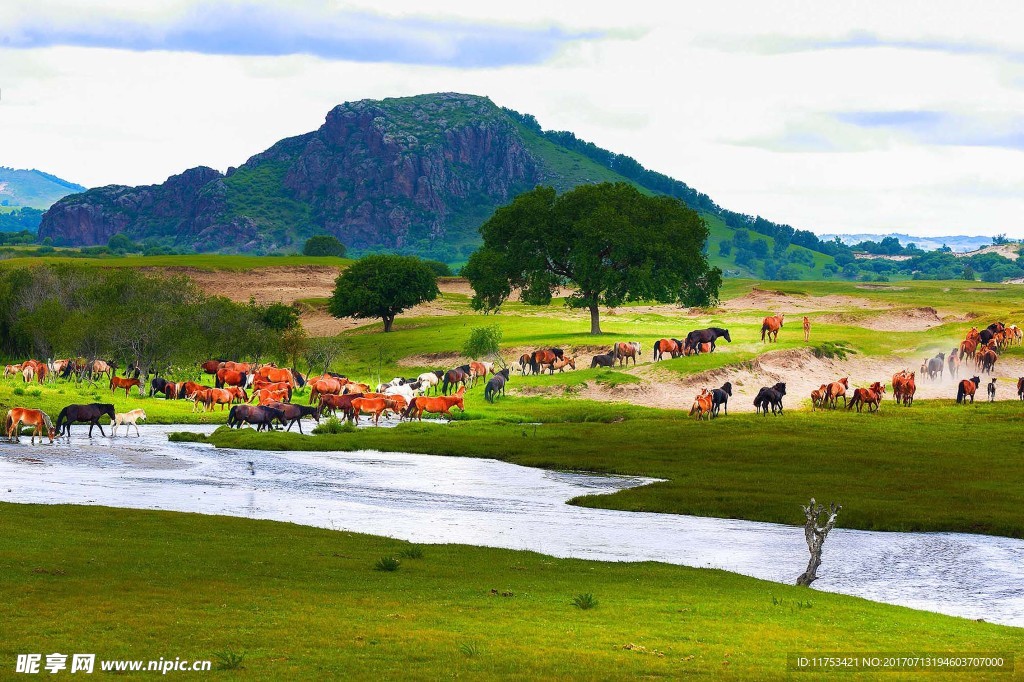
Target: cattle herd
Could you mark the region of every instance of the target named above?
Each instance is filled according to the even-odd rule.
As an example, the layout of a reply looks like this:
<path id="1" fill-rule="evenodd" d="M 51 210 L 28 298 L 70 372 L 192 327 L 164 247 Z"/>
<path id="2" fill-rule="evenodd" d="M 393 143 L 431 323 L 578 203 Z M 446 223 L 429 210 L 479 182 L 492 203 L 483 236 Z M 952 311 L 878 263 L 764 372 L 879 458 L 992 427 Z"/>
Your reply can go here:
<path id="1" fill-rule="evenodd" d="M 523 375 L 561 372 L 576 369 L 576 359 L 553 346 L 520 355 L 517 364 L 496 370 L 495 363 L 474 361 L 448 370 L 429 371 L 410 378 L 400 377 L 372 386 L 329 371 L 309 378 L 292 368 L 219 359 L 200 363 L 200 374 L 213 379 L 212 387 L 199 381 L 174 381 L 161 376 L 144 377 L 138 366 L 129 366 L 120 377 L 116 363 L 102 360 L 64 359 L 44 362 L 32 359 L 5 367 L 4 378 L 20 378 L 22 382 L 89 381 L 105 378 L 112 393 L 124 389 L 126 398 L 134 387 L 141 397 L 162 395 L 166 400 L 189 400 L 194 411 L 229 410 L 226 423 L 233 428 L 252 424 L 259 431 L 273 429 L 275 423 L 289 431 L 295 425 L 302 433 L 302 420 L 309 417 L 318 423 L 323 415 L 337 416 L 356 424 L 363 415 L 378 425 L 382 416 L 422 420 L 424 413 L 452 418 L 452 408 L 463 410 L 466 390 L 485 380 L 484 399 L 492 403 L 503 394 L 514 368 Z M 992 374 L 1000 354 L 1010 345 L 1021 344 L 1024 334 L 1017 326 L 996 322 L 983 329 L 972 328 L 959 345 L 924 361 L 918 371 L 900 370 L 891 379 L 892 395 L 897 404 L 912 406 L 918 381 L 942 381 L 947 373 L 956 383 L 956 403 L 972 402 L 981 387 L 980 374 Z M 22 425 L 34 427 L 32 438 L 70 436 L 71 423 L 87 423 L 105 435 L 99 418 L 109 416 L 115 432 L 122 424 L 136 426 L 147 418 L 143 409 L 118 414 L 108 402 L 65 406 L 54 426 L 45 413 L 29 408 L 13 408 L 8 414 L 3 427 L 8 439 L 17 438 Z M 822 384 L 810 394 L 812 410 L 836 409 L 841 398 L 846 409 L 877 411 L 887 390 L 884 381 L 851 390 L 848 377 Z M 663 338 L 654 343 L 653 360 L 715 352 L 719 338 L 732 342 L 728 329 L 712 327 L 689 332 L 683 339 Z M 694 399 L 690 414 L 700 421 L 728 413 L 728 403 L 734 392 L 731 381 L 718 388 L 705 388 Z M 620 341 L 591 358 L 590 368 L 635 365 L 643 350 L 639 341 Z M 787 384 L 780 382 L 759 389 L 753 401 L 757 413 L 781 415 Z M 774 343 L 785 318 L 781 315 L 764 318 L 761 340 Z M 308 405 L 293 404 L 293 392 L 308 386 Z M 996 380 L 993 376 L 987 384 L 987 398 L 994 401 Z M 1017 396 L 1024 401 L 1024 376 L 1017 381 Z M 974 377 L 958 379 L 972 362 Z M 809 338 L 810 322 L 804 317 L 804 340 Z"/>

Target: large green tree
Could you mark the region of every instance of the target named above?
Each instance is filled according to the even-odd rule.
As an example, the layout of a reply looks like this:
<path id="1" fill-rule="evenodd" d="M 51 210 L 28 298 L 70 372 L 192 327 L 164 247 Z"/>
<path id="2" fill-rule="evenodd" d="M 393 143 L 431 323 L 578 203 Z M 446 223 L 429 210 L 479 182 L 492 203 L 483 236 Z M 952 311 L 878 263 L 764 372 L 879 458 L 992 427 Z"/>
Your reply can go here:
<path id="1" fill-rule="evenodd" d="M 560 286 L 572 289 L 565 303 L 571 308 L 587 308 L 591 314 L 591 334 L 600 334 L 599 305 L 616 306 L 629 301 L 645 300 L 694 306 L 708 305 L 716 300 L 721 282 L 721 270 L 710 267 L 702 250 L 710 232 L 700 215 L 671 197 L 642 195 L 634 186 L 624 183 L 584 185 L 558 196 L 552 187 L 540 187 L 521 195 L 499 210 L 480 229 L 484 242 L 461 271 L 474 288 L 473 308 L 487 312 L 498 309 L 516 288 L 525 303 L 547 305 Z"/>
<path id="2" fill-rule="evenodd" d="M 364 257 L 352 265 L 339 276 L 328 307 L 330 313 L 336 317 L 379 318 L 384 322 L 384 332 L 390 332 L 397 314 L 420 303 L 433 300 L 439 295 L 434 272 L 428 265 L 418 258 L 410 256 L 386 255 L 373 255 Z"/>

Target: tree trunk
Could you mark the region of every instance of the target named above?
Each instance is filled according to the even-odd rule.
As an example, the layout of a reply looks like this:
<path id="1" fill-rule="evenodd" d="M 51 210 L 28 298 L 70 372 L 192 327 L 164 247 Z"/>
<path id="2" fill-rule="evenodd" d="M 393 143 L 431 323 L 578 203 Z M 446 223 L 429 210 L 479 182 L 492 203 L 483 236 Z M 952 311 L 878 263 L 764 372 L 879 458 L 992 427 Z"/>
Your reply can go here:
<path id="1" fill-rule="evenodd" d="M 384 315 L 382 319 L 384 324 L 384 332 L 386 333 L 392 331 L 392 326 L 396 315 Z"/>
<path id="2" fill-rule="evenodd" d="M 599 307 L 596 303 L 589 307 L 591 319 L 591 335 L 601 335 L 602 333 L 600 326 L 599 313 Z"/>
<path id="3" fill-rule="evenodd" d="M 818 524 L 826 510 L 822 505 L 816 503 L 815 499 L 811 498 L 810 505 L 803 507 L 805 514 L 805 537 L 810 555 L 809 562 L 806 571 L 797 578 L 796 584 L 802 586 L 808 586 L 817 579 L 816 571 L 820 567 L 822 555 L 823 546 L 828 534 L 834 526 L 839 512 L 843 507 L 835 503 L 830 503 L 829 514 L 824 526 L 819 526 Z"/>

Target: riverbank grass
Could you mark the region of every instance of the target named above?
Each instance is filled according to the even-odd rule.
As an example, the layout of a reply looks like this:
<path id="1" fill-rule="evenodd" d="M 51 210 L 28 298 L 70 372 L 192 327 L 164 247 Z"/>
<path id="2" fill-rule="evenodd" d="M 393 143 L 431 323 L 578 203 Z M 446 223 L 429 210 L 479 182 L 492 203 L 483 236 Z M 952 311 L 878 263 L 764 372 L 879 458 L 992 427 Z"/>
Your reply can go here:
<path id="1" fill-rule="evenodd" d="M 0 661 L 12 670 L 17 653 L 92 652 L 102 659 L 216 659 L 217 651 L 244 656 L 231 679 L 434 679 L 451 677 L 557 679 L 676 677 L 761 679 L 785 677 L 787 654 L 798 652 L 991 652 L 1024 653 L 1019 629 L 948 617 L 714 571 L 650 563 L 605 563 L 557 559 L 533 553 L 450 545 L 413 546 L 397 540 L 248 519 L 91 507 L 0 504 L 5 542 L 0 545 Z M 398 560 L 396 570 L 377 570 L 376 565 L 384 556 Z M 573 605 L 585 593 L 594 608 Z"/>

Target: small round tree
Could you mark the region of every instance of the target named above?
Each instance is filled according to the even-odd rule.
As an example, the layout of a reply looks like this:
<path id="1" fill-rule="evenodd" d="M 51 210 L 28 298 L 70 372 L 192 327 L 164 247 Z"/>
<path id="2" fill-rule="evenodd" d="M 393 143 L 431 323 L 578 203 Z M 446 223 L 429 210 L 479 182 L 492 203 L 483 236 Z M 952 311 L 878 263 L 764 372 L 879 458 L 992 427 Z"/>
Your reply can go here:
<path id="1" fill-rule="evenodd" d="M 310 256 L 327 256 L 344 257 L 347 248 L 335 237 L 331 235 L 315 235 L 306 241 L 303 248 L 303 255 Z"/>
<path id="2" fill-rule="evenodd" d="M 329 312 L 336 317 L 379 318 L 383 321 L 385 332 L 390 332 L 396 315 L 420 303 L 433 300 L 439 295 L 434 272 L 420 259 L 410 256 L 386 255 L 374 255 L 362 258 L 343 272 L 336 281 L 335 289 L 328 306 Z"/>

